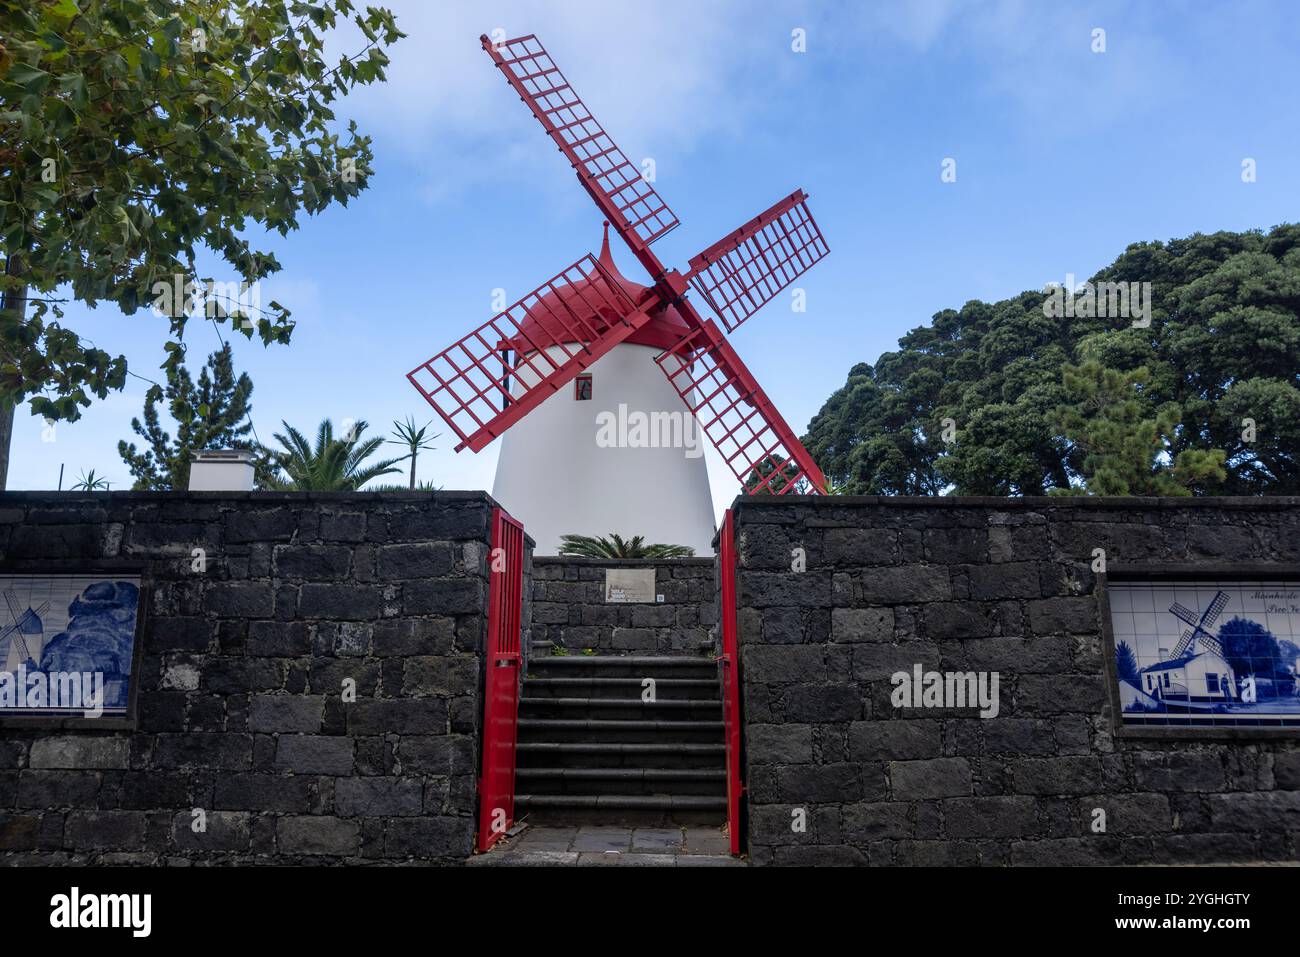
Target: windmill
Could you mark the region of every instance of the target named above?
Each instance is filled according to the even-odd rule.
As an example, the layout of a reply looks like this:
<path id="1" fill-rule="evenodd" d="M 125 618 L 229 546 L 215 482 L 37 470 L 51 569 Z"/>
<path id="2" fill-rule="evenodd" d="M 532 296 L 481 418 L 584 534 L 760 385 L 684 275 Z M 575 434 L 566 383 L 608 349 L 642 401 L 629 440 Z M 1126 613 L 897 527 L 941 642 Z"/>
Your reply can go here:
<path id="1" fill-rule="evenodd" d="M 579 259 L 408 374 L 408 378 L 458 436 L 457 450 L 479 451 L 533 412 L 529 429 L 513 431 L 502 445 L 493 494 L 528 526 L 540 552 L 547 552 L 561 533 L 620 532 L 709 549 L 713 533 L 713 514 L 704 462 L 652 441 L 630 450 L 636 455 L 596 454 L 592 408 L 582 400 L 597 397 L 605 409 L 629 407 L 654 419 L 674 415 L 701 429 L 748 493 L 825 492 L 823 474 L 712 319 L 702 316 L 686 296 L 693 287 L 731 333 L 829 251 L 799 189 L 691 258 L 685 274 L 664 265 L 650 247 L 680 221 L 602 128 L 534 35 L 494 43 L 482 35 L 483 48 L 568 161 L 607 222 L 601 254 Z M 610 224 L 651 278 L 647 286 L 621 276 L 608 249 Z M 573 382 L 572 399 L 560 395 Z"/>
<path id="2" fill-rule="evenodd" d="M 7 590 L 2 593 L 12 621 L 0 634 L 0 642 L 12 635 L 5 659 L 4 671 L 14 671 L 22 664 L 34 669 L 42 650 L 43 623 L 41 618 L 49 608 L 49 602 L 44 602 L 35 609 L 29 607 L 20 613 L 18 603 L 12 592 Z"/>
<path id="3" fill-rule="evenodd" d="M 1220 642 L 1208 630 L 1215 622 L 1229 601 L 1228 593 L 1219 590 L 1204 613 L 1198 618 L 1194 612 L 1176 601 L 1172 604 L 1169 611 L 1191 627 L 1184 631 L 1169 660 L 1179 659 L 1185 654 L 1196 655 L 1198 641 L 1207 650 L 1221 656 L 1223 652 Z"/>

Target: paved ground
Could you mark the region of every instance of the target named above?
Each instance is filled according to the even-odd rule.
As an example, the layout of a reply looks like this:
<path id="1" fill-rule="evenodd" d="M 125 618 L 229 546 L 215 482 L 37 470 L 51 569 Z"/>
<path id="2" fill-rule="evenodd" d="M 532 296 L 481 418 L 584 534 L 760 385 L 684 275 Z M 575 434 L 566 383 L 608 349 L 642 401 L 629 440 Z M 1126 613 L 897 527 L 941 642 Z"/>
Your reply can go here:
<path id="1" fill-rule="evenodd" d="M 745 862 L 728 856 L 728 836 L 721 829 L 690 827 L 621 827 L 599 826 L 567 827 L 530 827 L 512 837 L 503 838 L 489 853 L 472 856 L 469 863 L 474 865 L 537 866 L 744 866 Z"/>

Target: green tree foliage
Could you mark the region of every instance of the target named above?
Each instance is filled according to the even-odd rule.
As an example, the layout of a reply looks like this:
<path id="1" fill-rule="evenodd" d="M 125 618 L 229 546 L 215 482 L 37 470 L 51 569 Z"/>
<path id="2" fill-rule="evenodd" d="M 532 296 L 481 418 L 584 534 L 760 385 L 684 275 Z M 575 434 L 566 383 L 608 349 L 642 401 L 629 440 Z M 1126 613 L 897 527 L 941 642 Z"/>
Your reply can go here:
<path id="1" fill-rule="evenodd" d="M 749 495 L 775 495 L 784 494 L 793 481 L 792 491 L 801 493 L 806 492 L 811 488 L 811 483 L 805 476 L 801 476 L 798 464 L 791 459 L 781 462 L 776 458 L 769 455 L 760 460 L 743 482 Z"/>
<path id="2" fill-rule="evenodd" d="M 1152 410 L 1142 395 L 1152 376 L 1146 367 L 1125 371 L 1108 368 L 1095 359 L 1078 366 L 1062 366 L 1063 388 L 1066 403 L 1059 407 L 1053 420 L 1074 450 L 1082 454 L 1081 471 L 1087 478 L 1086 492 L 1103 495 L 1188 495 L 1193 486 L 1224 480 L 1225 451 L 1186 448 L 1178 452 L 1170 468 L 1165 465 L 1178 426 L 1179 406 L 1169 401 Z M 1051 491 L 1083 492 L 1082 488 L 1067 489 L 1055 488 Z"/>
<path id="3" fill-rule="evenodd" d="M 93 468 L 86 472 L 80 473 L 76 482 L 69 487 L 74 491 L 109 491 L 112 483 L 97 474 Z"/>
<path id="4" fill-rule="evenodd" d="M 279 478 L 269 483 L 269 487 L 287 490 L 322 491 L 355 491 L 373 478 L 400 472 L 394 465 L 402 459 L 389 459 L 367 465 L 366 461 L 384 444 L 384 439 L 376 437 L 361 441 L 360 436 L 369 426 L 365 421 L 356 422 L 345 436 L 335 438 L 331 420 L 325 419 L 319 425 L 314 446 L 298 431 L 284 422 L 285 434 L 276 433 L 274 437 L 283 448 L 272 453 L 276 464 L 285 474 L 286 478 Z"/>
<path id="5" fill-rule="evenodd" d="M 32 414 L 66 419 L 125 382 L 127 360 L 93 347 L 61 323 L 56 290 L 89 304 L 112 301 L 129 316 L 176 282 L 204 285 L 196 260 L 203 246 L 232 271 L 219 282 L 255 282 L 281 269 L 274 256 L 258 249 L 242 234 L 249 225 L 286 234 L 306 215 L 349 200 L 366 187 L 371 171 L 371 142 L 349 122 L 345 139 L 331 130 L 332 102 L 356 86 L 384 79 L 385 49 L 402 36 L 390 12 L 372 7 L 359 13 L 348 0 L 0 0 L 4 25 L 0 61 L 0 240 L 7 258 L 1 289 L 17 295 L 17 305 L 0 315 L 0 402 L 11 407 L 29 396 Z M 267 343 L 288 341 L 292 327 L 289 310 L 274 302 L 257 317 L 238 310 L 234 327 Z M 351 20 L 368 40 L 362 49 L 331 64 L 324 56 L 327 35 L 339 22 Z M 166 365 L 180 364 L 186 313 L 173 296 Z M 214 308 L 214 319 L 229 318 L 225 309 Z"/>
<path id="6" fill-rule="evenodd" d="M 1129 318 L 1045 315 L 1045 292 L 1028 292 L 996 303 L 974 302 L 936 314 L 930 325 L 914 329 L 873 365 L 857 364 L 811 423 L 804 441 L 833 484 L 855 494 L 1044 494 L 1055 490 L 1118 494 L 1300 494 L 1300 226 L 1289 224 L 1264 232 L 1197 234 L 1182 240 L 1134 244 L 1090 281 L 1151 283 L 1151 323 L 1137 328 Z"/>
<path id="7" fill-rule="evenodd" d="M 646 544 L 642 535 L 626 540 L 614 532 L 607 536 L 562 535 L 559 554 L 565 556 L 616 559 L 653 559 L 691 557 L 695 554 L 694 549 L 687 546 L 667 544 Z"/>
<path id="8" fill-rule="evenodd" d="M 135 480 L 132 487 L 137 490 L 183 490 L 188 488 L 190 468 L 195 451 L 211 449 L 247 449 L 253 451 L 258 484 L 269 481 L 273 470 L 267 452 L 249 438 L 252 427 L 250 417 L 253 383 L 245 372 L 235 378 L 231 347 L 225 343 L 220 350 L 211 354 L 199 374 L 197 386 L 184 364 L 167 368 L 167 387 L 152 386 L 146 394 L 143 423 L 139 418 L 132 418 L 132 429 L 146 444 L 142 451 L 133 443 L 119 442 L 118 451 Z M 158 407 L 163 401 L 176 427 L 174 438 L 161 426 Z"/>
<path id="9" fill-rule="evenodd" d="M 408 491 L 427 492 L 439 492 L 442 487 L 431 481 L 418 481 L 413 488 L 405 483 L 378 483 L 369 485 L 364 491 L 371 492 L 404 492 Z"/>

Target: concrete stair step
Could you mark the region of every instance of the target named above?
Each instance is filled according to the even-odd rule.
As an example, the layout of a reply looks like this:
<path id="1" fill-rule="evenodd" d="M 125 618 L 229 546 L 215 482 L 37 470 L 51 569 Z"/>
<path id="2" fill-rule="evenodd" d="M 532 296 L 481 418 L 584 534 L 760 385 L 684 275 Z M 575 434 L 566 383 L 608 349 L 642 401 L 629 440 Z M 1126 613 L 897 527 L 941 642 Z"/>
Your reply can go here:
<path id="1" fill-rule="evenodd" d="M 726 774 L 723 768 L 694 769 L 556 767 L 539 767 L 516 769 L 516 788 L 534 795 L 580 794 L 665 795 L 725 795 Z"/>
<path id="2" fill-rule="evenodd" d="M 640 779 L 662 781 L 693 780 L 725 780 L 726 774 L 724 769 L 606 768 L 542 767 L 520 769 L 520 775 L 529 778 L 537 778 L 555 776 L 573 779 L 620 779 L 633 780 Z"/>
<path id="3" fill-rule="evenodd" d="M 721 743 L 642 742 L 636 743 L 575 741 L 525 741 L 518 744 L 518 767 L 525 767 L 632 768 L 687 768 L 716 769 L 725 767 L 725 745 Z"/>
<path id="4" fill-rule="evenodd" d="M 612 698 L 639 697 L 643 689 L 643 677 L 595 677 L 585 674 L 558 675 L 554 677 L 538 677 L 530 673 L 523 686 L 524 696 L 531 698 L 563 698 L 581 695 L 592 698 Z M 658 699 L 721 699 L 719 681 L 715 674 L 705 678 L 672 677 L 655 679 L 655 694 Z"/>
<path id="5" fill-rule="evenodd" d="M 725 818 L 726 786 L 724 727 L 718 664 L 709 657 L 547 655 L 532 658 L 523 685 L 519 714 L 516 789 L 516 813 L 542 822 L 635 824 L 720 823 Z M 646 678 L 654 679 L 654 701 L 641 700 Z"/>
<path id="6" fill-rule="evenodd" d="M 579 655 L 559 656 L 551 655 L 531 660 L 529 668 L 530 677 L 618 677 L 642 679 L 649 676 L 658 679 L 671 678 L 718 679 L 718 665 L 711 657 L 614 656 L 583 656 Z"/>
<path id="7" fill-rule="evenodd" d="M 552 795 L 523 793 L 515 795 L 515 809 L 517 818 L 527 814 L 529 820 L 540 823 L 622 823 L 646 825 L 657 824 L 720 824 L 726 817 L 726 796 L 688 795 L 577 794 Z"/>
<path id="8" fill-rule="evenodd" d="M 522 717 L 518 720 L 519 741 L 573 741 L 666 742 L 705 742 L 722 740 L 724 724 L 722 720 L 693 720 L 615 719 L 611 720 L 538 718 Z"/>
<path id="9" fill-rule="evenodd" d="M 520 715 L 530 718 L 583 718 L 599 720 L 614 719 L 634 719 L 652 717 L 665 721 L 714 719 L 722 717 L 722 702 L 716 699 L 658 699 L 646 702 L 638 698 L 556 698 L 527 696 L 520 700 Z"/>

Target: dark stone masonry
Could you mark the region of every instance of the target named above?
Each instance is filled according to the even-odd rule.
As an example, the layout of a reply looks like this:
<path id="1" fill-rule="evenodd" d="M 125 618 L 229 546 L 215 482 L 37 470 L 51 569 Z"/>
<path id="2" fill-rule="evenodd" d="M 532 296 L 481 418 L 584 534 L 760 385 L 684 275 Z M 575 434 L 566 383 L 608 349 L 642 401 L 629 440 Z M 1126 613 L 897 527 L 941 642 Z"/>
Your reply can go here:
<path id="1" fill-rule="evenodd" d="M 1267 862 L 1300 860 L 1300 738 L 1241 730 L 1195 737 L 1116 729 L 1109 693 L 1101 607 L 1109 580 L 1152 572 L 1300 578 L 1300 499 L 764 498 L 738 501 L 735 517 L 748 851 L 757 864 L 1102 864 Z M 481 493 L 42 493 L 0 495 L 0 555 L 8 571 L 70 570 L 126 562 L 142 572 L 147 610 L 137 671 L 136 720 L 44 722 L 0 716 L 0 864 L 461 863 L 472 854 L 476 821 L 493 500 Z M 711 559 L 634 562 L 529 557 L 524 566 L 522 653 L 532 637 L 578 654 L 699 655 L 715 648 L 718 570 Z M 998 673 L 998 712 L 893 706 L 891 676 L 919 665 L 924 671 Z M 653 567 L 663 603 L 606 604 L 603 591 L 607 567 Z M 1092 571 L 1098 548 L 1105 552 L 1106 573 Z"/>
<path id="2" fill-rule="evenodd" d="M 690 655 L 710 652 L 714 646 L 713 630 L 717 620 L 715 561 L 711 558 L 609 561 L 596 559 L 537 556 L 533 564 L 532 640 L 552 644 L 576 654 L 590 648 L 601 654 L 647 654 Z M 607 568 L 654 568 L 657 594 L 664 595 L 663 603 L 607 603 L 603 594 Z"/>
<path id="3" fill-rule="evenodd" d="M 1265 566 L 1294 577 L 1300 562 L 1300 499 L 903 499 L 830 497 L 819 500 L 744 500 L 736 508 L 739 634 L 742 665 L 750 851 L 756 863 L 815 864 L 1058 865 L 1294 861 L 1300 857 L 1300 743 L 1295 738 L 1153 739 L 1116 735 L 1107 692 L 1094 548 L 1105 549 L 1109 576 L 1140 564 L 1192 569 L 1212 564 Z M 1000 671 L 1000 713 L 986 721 L 970 710 L 896 709 L 891 703 L 891 675 L 919 663 L 928 671 Z M 805 549 L 806 572 L 791 572 L 792 549 Z M 1106 810 L 1106 833 L 1091 830 L 1096 808 Z"/>
<path id="4" fill-rule="evenodd" d="M 492 500 L 479 493 L 129 493 L 9 493 L 0 498 L 0 555 L 26 571 L 68 561 L 131 560 L 141 562 L 151 594 L 138 677 L 138 721 L 135 730 L 33 727 L 10 717 L 0 729 L 0 864 L 459 862 L 472 853 Z M 196 571 L 194 549 L 203 549 L 204 569 Z M 196 809 L 206 818 L 206 829 L 195 831 Z"/>

